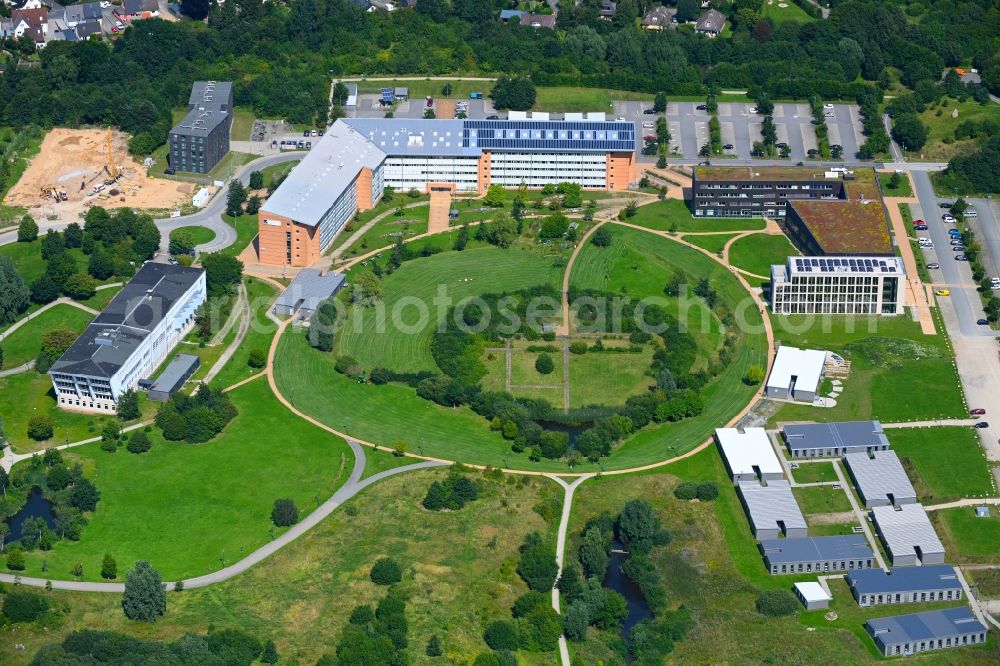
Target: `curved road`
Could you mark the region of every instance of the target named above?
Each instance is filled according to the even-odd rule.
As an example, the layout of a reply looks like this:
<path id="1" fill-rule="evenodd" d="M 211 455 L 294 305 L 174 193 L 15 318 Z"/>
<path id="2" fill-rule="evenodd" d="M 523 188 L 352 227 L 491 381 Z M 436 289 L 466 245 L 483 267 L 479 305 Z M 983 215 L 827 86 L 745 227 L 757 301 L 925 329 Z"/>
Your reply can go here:
<path id="1" fill-rule="evenodd" d="M 214 572 L 182 581 L 185 589 L 202 587 L 225 581 L 246 571 L 304 534 L 332 513 L 336 508 L 369 486 L 383 479 L 408 471 L 440 466 L 446 463 L 428 461 L 385 470 L 362 480 L 366 457 L 363 446 L 348 438 L 347 442 L 355 456 L 354 467 L 348 480 L 330 498 L 302 520 L 274 540 L 262 546 L 234 564 Z M 53 589 L 90 592 L 123 593 L 125 584 L 51 580 Z M 48 580 L 39 578 L 23 577 L 10 574 L 0 574 L 0 581 L 44 588 Z M 171 582 L 165 584 L 167 590 L 173 590 L 176 584 Z"/>

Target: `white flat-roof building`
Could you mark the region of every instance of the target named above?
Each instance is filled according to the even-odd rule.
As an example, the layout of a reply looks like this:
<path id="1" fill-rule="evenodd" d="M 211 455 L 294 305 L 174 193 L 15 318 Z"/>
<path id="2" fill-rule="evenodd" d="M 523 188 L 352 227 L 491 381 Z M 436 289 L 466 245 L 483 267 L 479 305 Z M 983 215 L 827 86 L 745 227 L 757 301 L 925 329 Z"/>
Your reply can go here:
<path id="1" fill-rule="evenodd" d="M 816 610 L 827 609 L 832 598 L 823 588 L 818 582 L 808 581 L 810 582 L 799 582 L 794 584 L 794 592 L 796 596 L 803 604 L 806 610 Z"/>
<path id="2" fill-rule="evenodd" d="M 725 464 L 734 483 L 750 480 L 779 480 L 784 478 L 783 469 L 764 428 L 747 428 L 742 431 L 736 428 L 716 428 L 715 437 Z"/>
<path id="3" fill-rule="evenodd" d="M 922 504 L 915 503 L 898 506 L 875 506 L 870 510 L 877 532 L 894 567 L 901 566 L 912 566 L 920 564 L 944 564 L 945 549 L 934 529 Z"/>
<path id="4" fill-rule="evenodd" d="M 797 348 L 783 345 L 777 349 L 776 356 L 765 387 L 766 397 L 811 403 L 815 400 L 824 372 L 827 352 L 823 351 Z"/>
<path id="5" fill-rule="evenodd" d="M 905 270 L 901 257 L 848 256 L 844 257 L 788 257 L 786 264 L 771 266 L 771 307 L 776 314 L 870 314 L 893 315 L 902 314 L 905 304 Z"/>
<path id="6" fill-rule="evenodd" d="M 861 499 L 867 508 L 915 503 L 917 500 L 915 490 L 900 462 L 897 454 L 891 450 L 864 452 L 849 453 L 844 457 L 844 461 Z"/>
<path id="7" fill-rule="evenodd" d="M 741 481 L 737 486 L 738 494 L 747 514 L 752 532 L 758 541 L 778 538 L 782 533 L 788 539 L 807 537 L 807 524 L 797 504 L 789 483 L 784 480 L 773 480 L 764 485 L 756 481 Z"/>

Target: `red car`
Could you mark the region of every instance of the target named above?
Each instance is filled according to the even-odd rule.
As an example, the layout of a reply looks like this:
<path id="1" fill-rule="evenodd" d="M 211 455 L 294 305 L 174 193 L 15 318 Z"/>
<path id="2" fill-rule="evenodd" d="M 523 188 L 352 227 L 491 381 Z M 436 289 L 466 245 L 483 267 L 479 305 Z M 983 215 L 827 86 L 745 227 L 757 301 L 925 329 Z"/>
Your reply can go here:
<path id="1" fill-rule="evenodd" d="M 925 225 L 926 223 L 923 219 L 918 219 L 913 221 L 913 225 L 915 226 L 920 225 Z"/>
<path id="2" fill-rule="evenodd" d="M 977 416 L 981 416 L 986 414 L 986 409 L 980 408 L 970 409 L 970 415 Z"/>

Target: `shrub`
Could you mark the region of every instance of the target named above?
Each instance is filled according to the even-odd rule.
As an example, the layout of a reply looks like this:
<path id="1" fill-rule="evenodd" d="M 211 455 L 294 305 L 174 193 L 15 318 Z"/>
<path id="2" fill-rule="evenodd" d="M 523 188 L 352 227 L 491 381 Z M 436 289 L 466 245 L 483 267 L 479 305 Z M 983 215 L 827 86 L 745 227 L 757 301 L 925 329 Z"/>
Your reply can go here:
<path id="1" fill-rule="evenodd" d="M 376 561 L 371 570 L 370 575 L 371 581 L 378 585 L 391 585 L 402 581 L 402 570 L 399 564 L 394 560 L 390 558 L 381 558 Z"/>
<path id="2" fill-rule="evenodd" d="M 266 363 L 266 354 L 262 349 L 256 348 L 249 352 L 247 363 L 249 367 L 258 369 L 264 367 Z"/>
<path id="3" fill-rule="evenodd" d="M 691 500 L 696 498 L 698 493 L 698 485 L 693 482 L 685 481 L 677 485 L 673 492 L 674 496 L 678 499 L 685 500 Z"/>
<path id="4" fill-rule="evenodd" d="M 293 525 L 297 523 L 299 519 L 299 512 L 293 499 L 275 499 L 271 515 L 271 519 L 274 524 L 279 527 L 285 527 Z"/>
<path id="5" fill-rule="evenodd" d="M 605 225 L 596 230 L 591 238 L 592 244 L 598 247 L 606 247 L 610 246 L 613 238 L 610 230 Z"/>
<path id="6" fill-rule="evenodd" d="M 764 379 L 764 375 L 765 373 L 763 367 L 759 365 L 753 365 L 748 368 L 744 376 L 743 380 L 747 385 L 754 386 L 759 385 Z"/>
<path id="7" fill-rule="evenodd" d="M 15 590 L 8 593 L 5 597 L 3 605 L 3 615 L 13 623 L 26 622 L 31 622 L 42 616 L 49 608 L 48 599 L 41 595 L 29 591 Z"/>
<path id="8" fill-rule="evenodd" d="M 756 608 L 759 613 L 770 616 L 782 616 L 794 613 L 798 607 L 798 602 L 793 594 L 789 591 L 784 589 L 778 590 L 768 590 L 760 593 L 757 598 L 756 603 Z"/>
<path id="9" fill-rule="evenodd" d="M 697 496 L 700 501 L 711 501 L 716 499 L 719 494 L 719 490 L 717 484 L 713 482 L 707 482 L 697 485 Z"/>
<path id="10" fill-rule="evenodd" d="M 20 548 L 13 548 L 8 554 L 6 560 L 7 569 L 14 571 L 21 571 L 25 569 L 25 558 L 23 552 Z"/>
<path id="11" fill-rule="evenodd" d="M 547 353 L 540 353 L 537 357 L 535 363 L 535 369 L 542 374 L 549 374 L 553 372 L 555 368 L 554 362 L 551 356 Z"/>
<path id="12" fill-rule="evenodd" d="M 105 554 L 102 563 L 101 574 L 102 578 L 110 580 L 117 578 L 117 563 L 111 554 Z"/>
<path id="13" fill-rule="evenodd" d="M 517 627 L 512 622 L 504 620 L 494 620 L 487 625 L 484 634 L 484 640 L 493 650 L 516 650 L 519 646 Z"/>
<path id="14" fill-rule="evenodd" d="M 581 355 L 586 353 L 588 348 L 586 342 L 582 341 L 575 341 L 570 343 L 569 350 L 572 354 Z"/>
<path id="15" fill-rule="evenodd" d="M 425 652 L 427 656 L 432 657 L 441 656 L 443 652 L 440 639 L 438 634 L 432 635 L 427 644 Z"/>
<path id="16" fill-rule="evenodd" d="M 38 441 L 46 440 L 52 438 L 53 434 L 53 420 L 47 415 L 41 414 L 37 414 L 30 417 L 28 422 L 27 435 L 32 439 Z"/>
<path id="17" fill-rule="evenodd" d="M 132 434 L 127 445 L 128 452 L 129 451 L 136 454 L 140 454 L 149 451 L 151 447 L 151 442 L 147 434 L 143 430 L 138 430 Z"/>

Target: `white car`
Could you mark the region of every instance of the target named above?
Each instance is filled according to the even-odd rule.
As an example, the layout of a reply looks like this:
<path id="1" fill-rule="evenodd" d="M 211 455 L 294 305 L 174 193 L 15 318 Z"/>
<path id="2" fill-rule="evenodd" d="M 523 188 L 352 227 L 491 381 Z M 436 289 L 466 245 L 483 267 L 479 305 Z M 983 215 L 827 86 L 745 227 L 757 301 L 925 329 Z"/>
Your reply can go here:
<path id="1" fill-rule="evenodd" d="M 617 122 L 622 122 L 626 121 L 626 118 L 622 116 L 615 117 Z"/>
<path id="2" fill-rule="evenodd" d="M 104 0 L 100 2 L 100 7 L 103 8 L 109 8 L 111 7 L 111 3 L 105 0 Z"/>
<path id="3" fill-rule="evenodd" d="M 753 114 L 757 114 L 758 112 L 758 110 L 756 106 L 754 106 L 749 109 L 749 113 Z"/>
<path id="4" fill-rule="evenodd" d="M 115 20 L 115 27 L 119 29 L 119 30 L 124 29 L 125 26 L 123 22 L 119 20 Z"/>
<path id="5" fill-rule="evenodd" d="M 963 212 L 963 217 L 970 217 L 975 218 L 979 215 L 975 209 L 969 209 Z"/>
<path id="6" fill-rule="evenodd" d="M 650 122 L 644 122 L 642 125 L 643 129 L 652 129 L 655 127 L 654 123 Z"/>
<path id="7" fill-rule="evenodd" d="M 834 108 L 833 104 L 829 103 L 825 103 L 822 107 L 826 110 L 833 110 Z"/>

